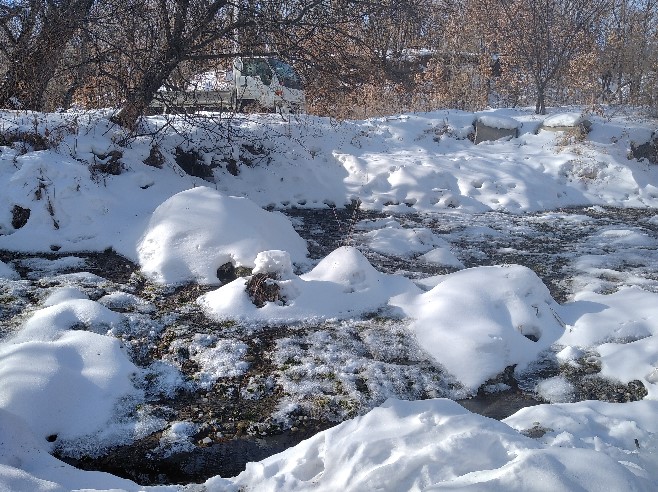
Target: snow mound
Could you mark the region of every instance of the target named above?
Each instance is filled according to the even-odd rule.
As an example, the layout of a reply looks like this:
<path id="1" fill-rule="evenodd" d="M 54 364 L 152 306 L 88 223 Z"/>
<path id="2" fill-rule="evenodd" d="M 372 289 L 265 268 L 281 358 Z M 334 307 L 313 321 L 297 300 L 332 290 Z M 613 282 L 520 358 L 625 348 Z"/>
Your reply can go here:
<path id="1" fill-rule="evenodd" d="M 605 295 L 587 292 L 577 295 L 575 301 L 562 307 L 562 319 L 568 324 L 568 329 L 560 338 L 557 343 L 565 347 L 561 353 L 564 359 L 575 364 L 582 353 L 578 348 L 587 347 L 594 349 L 601 365 L 601 375 L 625 383 L 635 380 L 641 380 L 648 392 L 648 398 L 658 399 L 658 321 L 655 314 L 658 303 L 658 294 L 646 291 L 637 287 L 626 287 L 612 294 Z"/>
<path id="2" fill-rule="evenodd" d="M 565 403 L 573 401 L 575 394 L 575 388 L 567 379 L 561 376 L 556 376 L 542 381 L 536 386 L 536 391 L 540 397 L 551 403 Z"/>
<path id="3" fill-rule="evenodd" d="M 584 401 L 576 403 L 547 404 L 524 408 L 503 421 L 515 429 L 521 430 L 540 428 L 546 432 L 537 440 L 542 444 L 555 449 L 572 447 L 598 451 L 604 453 L 628 467 L 636 475 L 652 479 L 653 486 L 649 490 L 656 490 L 658 463 L 658 421 L 655 417 L 658 413 L 658 401 L 644 400 L 621 404 L 598 401 Z M 622 490 L 632 490 L 630 486 Z"/>
<path id="4" fill-rule="evenodd" d="M 103 306 L 97 302 L 86 299 L 72 298 L 75 294 L 67 290 L 62 293 L 68 300 L 63 297 L 60 302 L 54 303 L 58 295 L 57 292 L 47 299 L 48 304 L 53 304 L 37 311 L 24 323 L 21 329 L 15 336 L 11 338 L 10 343 L 20 343 L 34 340 L 45 341 L 55 340 L 66 330 L 83 327 L 96 333 L 104 334 L 120 325 L 124 320 L 123 316 Z"/>
<path id="5" fill-rule="evenodd" d="M 649 481 L 636 476 L 620 463 L 603 453 L 585 449 L 544 449 L 537 441 L 523 436 L 503 423 L 471 414 L 455 402 L 441 399 L 409 402 L 389 400 L 367 414 L 316 435 L 294 447 L 257 463 L 249 463 L 245 471 L 234 479 L 235 484 L 247 491 L 329 491 L 342 490 L 352 492 L 378 490 L 498 490 L 502 491 L 555 490 L 650 490 Z"/>
<path id="6" fill-rule="evenodd" d="M 0 470 L 0 490 L 6 491 L 53 492 L 63 492 L 75 490 L 109 490 L 135 492 L 151 489 L 142 487 L 129 480 L 119 478 L 107 473 L 83 471 L 75 468 L 51 456 L 46 449 L 46 439 L 36 439 L 25 420 L 0 408 Z M 173 492 L 179 488 L 156 488 L 162 492 L 166 490 Z"/>
<path id="7" fill-rule="evenodd" d="M 10 266 L 0 260 L 0 278 L 12 280 L 16 280 L 20 278 L 19 274 Z"/>
<path id="8" fill-rule="evenodd" d="M 428 263 L 460 269 L 465 268 L 464 264 L 454 255 L 447 244 L 445 247 L 436 248 L 418 257 L 418 259 Z"/>
<path id="9" fill-rule="evenodd" d="M 67 286 L 69 287 L 62 287 L 55 289 L 43 302 L 44 307 L 50 307 L 63 302 L 73 300 L 88 300 L 88 296 L 79 289 L 75 287 Z"/>
<path id="10" fill-rule="evenodd" d="M 138 370 L 130 361 L 121 346 L 119 340 L 94 333 L 76 330 L 65 332 L 56 341 L 32 341 L 0 345 L 0 378 L 3 382 L 3 390 L 0 394 L 0 408 L 22 417 L 35 435 L 44 439 L 50 435 L 57 435 L 59 439 L 71 439 L 99 431 L 111 418 L 119 399 L 138 395 L 130 379 Z"/>
<path id="11" fill-rule="evenodd" d="M 430 291 L 416 297 L 402 296 L 392 300 L 391 304 L 399 306 L 413 321 L 410 328 L 415 332 L 421 346 L 469 389 L 474 391 L 488 379 L 498 375 L 508 366 L 517 364 L 517 369 L 521 369 L 536 358 L 539 352 L 549 347 L 565 331 L 555 315 L 559 307 L 537 275 L 528 268 L 516 265 L 472 268 L 448 275 Z"/>
<path id="12" fill-rule="evenodd" d="M 225 196 L 207 187 L 198 187 L 177 194 L 162 203 L 154 212 L 147 228 L 137 247 L 139 262 L 143 272 L 154 281 L 165 284 L 179 284 L 194 281 L 204 284 L 219 284 L 217 268 L 229 262 L 237 266 L 253 267 L 258 252 L 274 249 L 287 250 L 295 261 L 303 261 L 307 253 L 305 241 L 296 233 L 288 219 L 281 214 L 268 212 L 262 209 L 248 199 Z"/>
<path id="13" fill-rule="evenodd" d="M 276 276 L 276 278 L 283 279 L 291 278 L 293 275 L 293 271 L 290 256 L 286 251 L 273 250 L 271 251 L 260 252 L 256 257 L 255 262 L 255 266 L 253 270 L 253 274 L 263 273 L 266 274 L 268 273 Z"/>
<path id="14" fill-rule="evenodd" d="M 414 254 L 421 254 L 426 253 L 432 249 L 441 247 L 444 248 L 448 247 L 448 243 L 427 228 L 403 228 L 399 222 L 392 220 L 387 222 L 385 227 L 365 233 L 361 236 L 367 243 L 370 249 L 379 253 L 391 255 L 410 256 Z"/>
<path id="15" fill-rule="evenodd" d="M 357 291 L 374 289 L 384 282 L 386 276 L 375 269 L 358 249 L 351 247 L 342 247 L 335 250 L 316 265 L 314 269 L 301 277 L 304 281 L 330 282 L 342 286 L 347 293 Z"/>
<path id="16" fill-rule="evenodd" d="M 259 309 L 253 304 L 246 291 L 244 278 L 238 279 L 214 291 L 203 295 L 197 300 L 208 315 L 218 320 L 235 319 L 273 324 L 328 319 L 344 319 L 386 307 L 390 298 L 404 293 L 421 292 L 411 280 L 395 275 L 389 275 L 378 272 L 355 247 L 341 247 L 329 254 L 309 272 L 300 276 L 290 275 L 286 267 L 287 276 L 283 279 L 277 281 L 283 298 L 278 302 L 269 302 Z M 278 252 L 266 252 L 259 261 L 259 269 L 263 269 L 265 264 L 272 264 L 271 257 L 278 256 Z"/>

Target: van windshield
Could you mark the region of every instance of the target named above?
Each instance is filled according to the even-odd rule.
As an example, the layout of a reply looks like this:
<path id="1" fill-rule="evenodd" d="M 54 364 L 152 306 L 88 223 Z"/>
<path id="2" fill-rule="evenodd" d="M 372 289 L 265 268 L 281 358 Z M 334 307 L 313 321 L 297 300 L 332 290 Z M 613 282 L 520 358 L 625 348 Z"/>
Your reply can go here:
<path id="1" fill-rule="evenodd" d="M 268 63 L 276 75 L 281 85 L 291 89 L 302 89 L 302 84 L 300 79 L 293 68 L 288 64 L 274 58 L 269 58 Z"/>

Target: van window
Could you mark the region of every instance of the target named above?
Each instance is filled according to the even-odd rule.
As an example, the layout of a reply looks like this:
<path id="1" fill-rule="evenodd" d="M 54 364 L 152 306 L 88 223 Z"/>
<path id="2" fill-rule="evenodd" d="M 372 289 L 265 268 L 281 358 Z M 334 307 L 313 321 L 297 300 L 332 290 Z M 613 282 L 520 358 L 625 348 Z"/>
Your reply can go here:
<path id="1" fill-rule="evenodd" d="M 273 76 L 272 70 L 265 59 L 259 58 L 248 58 L 243 60 L 243 65 L 242 74 L 245 76 L 259 76 L 264 85 L 270 86 Z"/>
<path id="2" fill-rule="evenodd" d="M 277 59 L 273 58 L 268 58 L 268 62 L 272 69 L 276 74 L 280 84 L 285 87 L 292 89 L 302 89 L 302 82 L 292 66 Z"/>

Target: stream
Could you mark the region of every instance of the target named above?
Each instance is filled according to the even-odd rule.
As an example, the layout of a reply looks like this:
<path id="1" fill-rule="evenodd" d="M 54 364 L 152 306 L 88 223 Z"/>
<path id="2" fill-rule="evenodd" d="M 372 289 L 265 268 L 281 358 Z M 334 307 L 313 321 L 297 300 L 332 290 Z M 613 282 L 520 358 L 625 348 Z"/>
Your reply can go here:
<path id="1" fill-rule="evenodd" d="M 471 411 L 501 420 L 523 407 L 539 403 L 533 389 L 537 381 L 558 374 L 560 369 L 550 355 L 519 376 L 508 370 L 488 385 L 504 384 L 507 389 L 493 392 L 482 389 L 473 397 L 417 346 L 403 322 L 374 316 L 363 319 L 279 327 L 220 324 L 208 320 L 195 305 L 195 298 L 210 289 L 192 285 L 174 289 L 150 285 L 139 273 L 136 265 L 110 251 L 98 253 L 31 255 L 0 251 L 0 259 L 20 273 L 20 281 L 0 281 L 0 338 L 12 334 L 52 289 L 72 285 L 100 303 L 118 291 L 135 297 L 133 305 L 106 306 L 126 314 L 126 326 L 119 334 L 136 365 L 142 368 L 146 404 L 137 409 L 126 409 L 124 418 L 163 422 L 155 431 L 128 444 L 103 448 L 96 454 L 80 454 L 75 443 L 55 441 L 54 455 L 80 468 L 106 471 L 145 484 L 201 482 L 217 474 L 227 477 L 238 474 L 247 462 L 263 459 L 344 420 L 366 413 L 389 397 L 412 399 L 443 397 L 455 399 Z M 388 218 L 408 229 L 429 229 L 450 245 L 450 250 L 465 267 L 521 263 L 541 277 L 557 303 L 567 303 L 582 289 L 608 294 L 628 285 L 658 293 L 658 217 L 653 210 L 590 207 L 520 215 L 500 213 L 465 214 L 455 211 L 437 214 L 382 214 L 353 209 L 283 209 L 299 234 L 308 241 L 311 261 L 318 261 L 340 245 L 355 245 L 379 271 L 403 275 L 416 280 L 457 271 L 452 267 L 418 261 L 415 257 L 374 251 L 362 224 Z M 245 347 L 249 369 L 243 374 L 201 385 L 204 367 L 191 349 L 210 336 Z M 629 390 L 603 381 L 595 388 L 580 388 L 579 399 L 596 398 L 614 401 Z M 165 440 L 166 428 L 173 422 L 190 422 L 195 430 L 182 443 Z M 172 374 L 162 372 L 162 362 L 176 368 L 184 381 L 172 389 L 160 383 Z M 344 374 L 342 369 L 348 362 L 359 367 L 358 376 Z"/>

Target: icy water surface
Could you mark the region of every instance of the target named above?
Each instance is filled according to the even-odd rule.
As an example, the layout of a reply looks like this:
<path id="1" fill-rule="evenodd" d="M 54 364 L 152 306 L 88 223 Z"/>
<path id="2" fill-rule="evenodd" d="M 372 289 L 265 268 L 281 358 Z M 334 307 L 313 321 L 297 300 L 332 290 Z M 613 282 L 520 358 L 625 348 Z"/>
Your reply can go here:
<path id="1" fill-rule="evenodd" d="M 122 422 L 135 422 L 152 431 L 134 442 L 112 447 L 102 442 L 55 442 L 58 456 L 82 468 L 103 470 L 147 484 L 199 482 L 212 475 L 233 476 L 249 461 L 260 460 L 345 419 L 363 414 L 389 397 L 415 399 L 446 397 L 462 401 L 467 395 L 458 383 L 417 346 L 402 320 L 388 319 L 375 313 L 364 319 L 280 327 L 212 323 L 199 310 L 194 300 L 208 289 L 192 285 L 174 289 L 151 285 L 139 274 L 135 265 L 112 252 L 37 256 L 0 252 L 0 260 L 12 265 L 21 275 L 21 280 L 0 281 L 0 338 L 12 332 L 58 287 L 75 286 L 91 299 L 125 315 L 125 324 L 113 333 L 124 341 L 134 362 L 144 370 L 139 383 L 146 393 L 146 403 L 137 409 L 123 409 Z M 632 284 L 658 293 L 658 217 L 652 210 L 620 210 L 595 207 L 524 215 L 511 215 L 494 212 L 468 216 L 457 211 L 438 214 L 403 214 L 392 217 L 405 229 L 428 228 L 448 243 L 453 254 L 467 267 L 516 263 L 534 269 L 559 303 L 569 302 L 575 293 L 585 290 L 607 293 Z M 388 215 L 352 210 L 284 210 L 307 243 L 314 262 L 346 243 L 360 248 L 378 270 L 419 279 L 452 272 L 456 268 L 419 261 L 416 255 L 376 252 L 371 248 L 362 224 Z M 508 371 L 481 389 L 476 397 L 461 402 L 470 410 L 500 419 L 525 406 L 535 404 L 534 384 L 559 372 L 549 355 L 520 377 Z M 580 388 L 577 399 L 596 398 L 614 401 L 628 389 L 601 381 L 595 388 Z M 183 422 L 190 433 L 172 438 L 171 423 Z M 222 366 L 217 360 L 218 348 L 227 357 Z"/>

